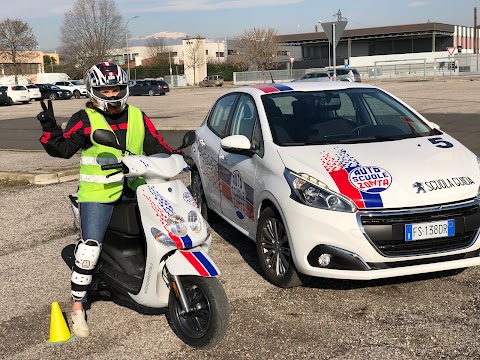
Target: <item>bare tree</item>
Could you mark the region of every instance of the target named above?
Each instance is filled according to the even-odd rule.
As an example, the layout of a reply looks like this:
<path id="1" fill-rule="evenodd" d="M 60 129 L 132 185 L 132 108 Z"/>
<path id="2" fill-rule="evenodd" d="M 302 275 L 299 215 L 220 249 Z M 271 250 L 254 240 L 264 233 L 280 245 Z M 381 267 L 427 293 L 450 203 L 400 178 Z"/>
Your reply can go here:
<path id="1" fill-rule="evenodd" d="M 205 64 L 206 57 L 204 52 L 202 54 L 202 50 L 204 51 L 204 43 L 205 37 L 198 36 L 194 38 L 189 38 L 185 39 L 184 66 L 188 69 L 192 69 L 194 77 L 194 84 L 198 84 L 196 77 L 196 70 Z"/>
<path id="2" fill-rule="evenodd" d="M 236 62 L 249 67 L 251 69 L 262 71 L 277 67 L 279 63 L 276 56 L 280 48 L 278 40 L 277 30 L 272 28 L 264 29 L 259 29 L 255 28 L 251 30 L 247 30 L 241 35 L 235 38 L 233 42 L 236 52 L 234 56 Z"/>
<path id="3" fill-rule="evenodd" d="M 0 24 L 0 55 L 1 61 L 12 65 L 12 71 L 7 71 L 15 76 L 15 83 L 18 83 L 18 77 L 21 73 L 21 63 L 31 62 L 31 59 L 34 55 L 34 50 L 37 44 L 36 39 L 30 26 L 19 19 L 7 19 Z"/>
<path id="4" fill-rule="evenodd" d="M 124 47 L 125 41 L 126 28 L 121 15 L 114 0 L 77 0 L 72 9 L 65 13 L 61 30 L 61 54 L 63 59 L 81 69 L 83 73 L 93 64 L 103 61 L 114 54 L 112 49 Z"/>
<path id="5" fill-rule="evenodd" d="M 168 53 L 170 49 L 166 44 L 166 39 L 163 37 L 149 37 L 146 42 L 147 49 L 147 53 L 148 57 L 153 58 L 157 61 L 155 62 L 166 60 L 168 59 Z"/>

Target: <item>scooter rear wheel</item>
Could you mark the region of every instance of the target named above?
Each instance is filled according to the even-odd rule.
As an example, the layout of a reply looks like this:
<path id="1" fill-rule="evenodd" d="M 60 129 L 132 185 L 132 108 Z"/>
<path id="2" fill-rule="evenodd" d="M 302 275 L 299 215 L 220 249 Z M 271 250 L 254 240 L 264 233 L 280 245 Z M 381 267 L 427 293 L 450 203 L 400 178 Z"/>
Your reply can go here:
<path id="1" fill-rule="evenodd" d="M 187 344 L 193 347 L 205 349 L 211 348 L 218 344 L 224 337 L 228 327 L 230 315 L 230 310 L 226 294 L 218 279 L 214 277 L 210 278 L 194 276 L 181 276 L 181 282 L 187 297 L 191 305 L 195 310 L 187 314 L 182 314 L 182 307 L 173 290 L 169 294 L 169 312 L 173 330 L 180 339 Z"/>

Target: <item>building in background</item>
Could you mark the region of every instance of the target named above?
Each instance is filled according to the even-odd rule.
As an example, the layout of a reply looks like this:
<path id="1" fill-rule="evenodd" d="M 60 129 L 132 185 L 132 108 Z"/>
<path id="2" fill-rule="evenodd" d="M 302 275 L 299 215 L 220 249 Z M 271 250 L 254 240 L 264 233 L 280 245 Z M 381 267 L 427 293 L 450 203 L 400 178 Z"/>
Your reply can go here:
<path id="1" fill-rule="evenodd" d="M 43 57 L 44 53 L 40 51 L 19 51 L 19 62 L 17 63 L 18 69 L 18 84 L 24 84 L 31 83 L 36 81 L 36 74 L 44 72 Z M 9 56 L 5 53 L 0 52 L 0 84 L 4 85 L 15 84 L 14 66 Z"/>

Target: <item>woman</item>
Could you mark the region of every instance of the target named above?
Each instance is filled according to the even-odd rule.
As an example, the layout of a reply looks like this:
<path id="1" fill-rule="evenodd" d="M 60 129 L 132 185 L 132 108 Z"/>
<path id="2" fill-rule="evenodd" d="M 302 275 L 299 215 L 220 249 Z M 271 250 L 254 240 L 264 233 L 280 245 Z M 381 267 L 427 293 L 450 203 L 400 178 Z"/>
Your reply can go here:
<path id="1" fill-rule="evenodd" d="M 92 274 L 99 257 L 106 230 L 112 214 L 115 203 L 121 196 L 124 190 L 124 181 L 122 173 L 108 178 L 101 168 L 102 164 L 117 163 L 122 156 L 121 151 L 93 142 L 92 135 L 95 129 L 108 129 L 115 134 L 120 145 L 135 154 L 171 153 L 172 149 L 165 143 L 148 117 L 136 107 L 126 104 L 129 94 L 127 74 L 117 65 L 106 61 L 93 66 L 86 72 L 86 87 L 90 101 L 86 103 L 86 108 L 73 114 L 63 132 L 56 122 L 50 99 L 47 107 L 42 100 L 41 104 L 43 109 L 37 116 L 43 128 L 43 135 L 40 140 L 49 155 L 62 158 L 69 158 L 82 149 L 78 195 L 81 237 L 75 249 L 75 264 L 73 268 L 71 280 L 72 310 L 72 330 L 78 337 L 87 337 L 90 332 L 85 315 L 84 304 L 87 300 L 87 290 L 92 278 Z M 141 182 L 141 178 L 127 184 L 133 191 Z"/>

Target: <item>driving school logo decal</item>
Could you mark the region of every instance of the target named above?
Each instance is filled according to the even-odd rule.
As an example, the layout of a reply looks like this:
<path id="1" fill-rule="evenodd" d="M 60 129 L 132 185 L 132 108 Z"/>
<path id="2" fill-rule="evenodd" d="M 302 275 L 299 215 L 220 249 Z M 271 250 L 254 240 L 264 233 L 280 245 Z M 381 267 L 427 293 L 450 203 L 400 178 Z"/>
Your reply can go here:
<path id="1" fill-rule="evenodd" d="M 321 154 L 321 162 L 323 166 L 337 186 L 339 191 L 344 195 L 351 199 L 360 208 L 378 208 L 383 207 L 383 201 L 381 195 L 382 192 L 389 188 L 392 182 L 392 176 L 388 171 L 380 167 L 372 166 L 362 166 L 359 161 L 349 154 L 344 149 L 334 148 L 337 151 L 333 154 L 324 150 Z"/>
<path id="2" fill-rule="evenodd" d="M 372 193 L 379 193 L 385 190 L 390 186 L 392 181 L 392 177 L 390 173 L 386 170 L 382 168 L 373 166 L 360 166 L 355 168 L 349 172 L 349 182 L 359 190 L 363 192 Z"/>

